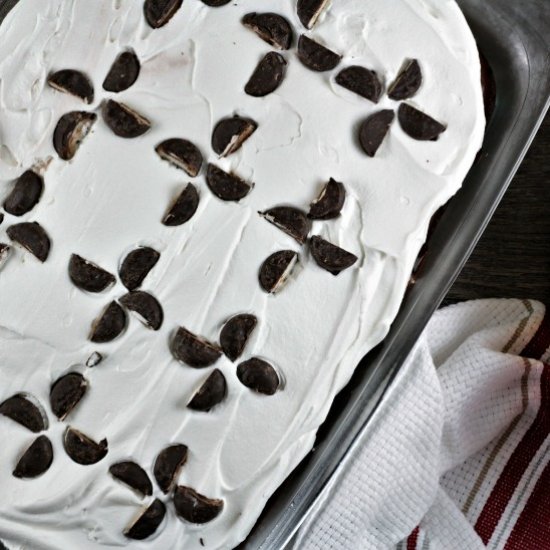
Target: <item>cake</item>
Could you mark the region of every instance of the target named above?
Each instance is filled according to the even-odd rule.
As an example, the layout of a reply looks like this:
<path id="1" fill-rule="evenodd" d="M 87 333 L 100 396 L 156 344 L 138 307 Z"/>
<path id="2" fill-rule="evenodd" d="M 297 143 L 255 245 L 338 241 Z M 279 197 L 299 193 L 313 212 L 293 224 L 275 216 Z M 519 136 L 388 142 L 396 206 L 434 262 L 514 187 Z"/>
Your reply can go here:
<path id="1" fill-rule="evenodd" d="M 271 495 L 308 452 L 337 392 L 346 384 L 361 358 L 384 338 L 397 313 L 433 213 L 458 191 L 481 145 L 485 125 L 478 50 L 455 0 L 145 0 L 20 0 L 0 26 L 0 375 L 0 487 L 0 538 L 10 550 L 77 548 L 231 549 L 245 539 Z"/>

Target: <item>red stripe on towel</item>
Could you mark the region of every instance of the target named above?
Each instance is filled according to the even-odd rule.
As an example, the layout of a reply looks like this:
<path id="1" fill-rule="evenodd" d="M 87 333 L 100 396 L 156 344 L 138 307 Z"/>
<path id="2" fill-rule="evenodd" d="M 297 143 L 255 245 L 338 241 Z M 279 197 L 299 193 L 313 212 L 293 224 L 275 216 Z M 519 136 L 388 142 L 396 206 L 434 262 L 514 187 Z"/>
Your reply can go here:
<path id="1" fill-rule="evenodd" d="M 510 536 L 503 550 L 546 550 L 550 549 L 550 523 L 549 519 L 550 501 L 550 464 L 548 464 L 544 470 L 535 487 Z"/>
<path id="2" fill-rule="evenodd" d="M 416 550 L 419 534 L 419 527 L 416 527 L 413 531 L 409 536 L 407 540 L 407 550 Z"/>
<path id="3" fill-rule="evenodd" d="M 550 367 L 545 365 L 541 375 L 541 405 L 536 418 L 512 454 L 488 499 L 475 525 L 475 529 L 485 545 L 489 542 L 508 504 L 530 463 L 550 433 Z"/>
<path id="4" fill-rule="evenodd" d="M 522 356 L 527 358 L 538 359 L 542 358 L 546 351 L 550 346 L 550 312 L 547 306 L 544 317 L 536 333 L 520 354 Z"/>

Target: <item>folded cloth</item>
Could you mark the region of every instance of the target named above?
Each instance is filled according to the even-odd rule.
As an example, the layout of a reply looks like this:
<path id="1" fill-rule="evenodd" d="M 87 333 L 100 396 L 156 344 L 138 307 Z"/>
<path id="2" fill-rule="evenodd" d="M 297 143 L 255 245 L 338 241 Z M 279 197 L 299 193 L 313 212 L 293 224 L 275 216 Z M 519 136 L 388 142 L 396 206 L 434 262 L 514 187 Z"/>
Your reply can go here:
<path id="1" fill-rule="evenodd" d="M 550 550 L 550 366 L 543 363 L 550 360 L 550 314 L 541 303 L 525 300 L 481 300 L 450 306 L 436 313 L 368 426 L 326 489 L 293 543 L 296 550 L 388 550 L 474 550 L 478 549 L 533 550 Z"/>

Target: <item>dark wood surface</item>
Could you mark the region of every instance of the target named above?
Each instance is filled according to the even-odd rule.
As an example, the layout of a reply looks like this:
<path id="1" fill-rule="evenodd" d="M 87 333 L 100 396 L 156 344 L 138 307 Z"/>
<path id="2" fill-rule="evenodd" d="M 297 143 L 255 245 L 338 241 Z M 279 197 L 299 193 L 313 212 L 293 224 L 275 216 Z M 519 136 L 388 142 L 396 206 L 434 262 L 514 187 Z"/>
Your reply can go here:
<path id="1" fill-rule="evenodd" d="M 471 299 L 501 297 L 538 299 L 550 306 L 550 114 L 545 120 L 527 156 L 473 254 L 446 299 L 446 303 Z"/>

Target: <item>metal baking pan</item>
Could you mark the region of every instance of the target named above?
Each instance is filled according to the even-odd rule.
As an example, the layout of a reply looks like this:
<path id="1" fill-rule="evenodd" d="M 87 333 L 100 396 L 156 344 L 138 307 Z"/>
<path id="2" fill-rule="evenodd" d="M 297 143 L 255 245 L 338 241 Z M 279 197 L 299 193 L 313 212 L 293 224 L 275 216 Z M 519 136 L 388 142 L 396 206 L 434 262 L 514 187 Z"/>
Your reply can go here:
<path id="1" fill-rule="evenodd" d="M 471 170 L 461 190 L 448 204 L 427 244 L 426 253 L 414 285 L 409 289 L 399 313 L 385 341 L 362 360 L 349 384 L 336 399 L 326 421 L 320 429 L 314 451 L 308 455 L 269 501 L 262 515 L 248 538 L 239 548 L 250 550 L 281 550 L 287 545 L 355 440 L 365 428 L 390 384 L 432 315 L 442 301 L 470 255 L 486 227 L 525 155 L 550 105 L 550 0 L 457 0 L 469 22 L 479 46 L 493 73 L 496 89 L 495 108 L 488 125 L 480 157 Z"/>
<path id="2" fill-rule="evenodd" d="M 310 453 L 273 496 L 251 534 L 239 548 L 250 550 L 281 550 L 286 546 L 356 438 L 364 429 L 388 387 L 434 311 L 439 305 L 478 241 L 531 143 L 549 106 L 550 78 L 550 2 L 546 0 L 458 0 L 471 26 L 480 47 L 494 74 L 497 92 L 495 110 L 488 126 L 482 152 L 458 195 L 451 200 L 429 240 L 425 257 L 415 285 L 410 288 L 399 313 L 386 340 L 362 360 L 349 384 L 339 395 L 319 432 L 314 452 Z M 1 22 L 18 0 L 0 0 L 0 18 Z"/>

